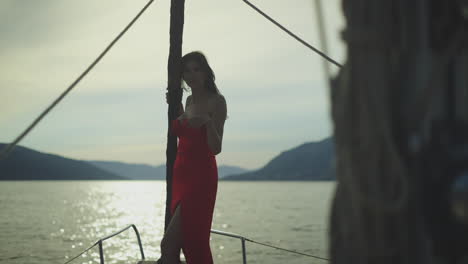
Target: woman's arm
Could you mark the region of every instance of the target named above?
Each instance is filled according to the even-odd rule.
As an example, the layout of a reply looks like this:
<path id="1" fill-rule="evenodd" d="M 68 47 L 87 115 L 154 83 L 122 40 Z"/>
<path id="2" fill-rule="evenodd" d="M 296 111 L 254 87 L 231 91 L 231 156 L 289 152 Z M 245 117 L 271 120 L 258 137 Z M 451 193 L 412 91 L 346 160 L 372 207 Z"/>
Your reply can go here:
<path id="1" fill-rule="evenodd" d="M 212 117 L 206 122 L 207 134 L 207 138 L 208 144 L 210 148 L 214 155 L 220 154 L 222 147 L 222 142 L 224 126 L 227 114 L 227 108 L 225 99 L 222 95 L 218 95 L 216 99 L 214 110 L 213 114 L 209 117 Z"/>
<path id="2" fill-rule="evenodd" d="M 178 115 L 176 116 L 178 116 L 182 115 L 185 111 L 184 110 L 183 104 L 181 102 L 179 106 Z"/>
<path id="3" fill-rule="evenodd" d="M 178 116 L 179 116 L 185 113 L 184 107 L 182 103 L 181 103 L 179 107 L 179 109 Z M 186 109 L 191 102 L 191 95 L 190 95 L 186 98 L 185 109 Z"/>

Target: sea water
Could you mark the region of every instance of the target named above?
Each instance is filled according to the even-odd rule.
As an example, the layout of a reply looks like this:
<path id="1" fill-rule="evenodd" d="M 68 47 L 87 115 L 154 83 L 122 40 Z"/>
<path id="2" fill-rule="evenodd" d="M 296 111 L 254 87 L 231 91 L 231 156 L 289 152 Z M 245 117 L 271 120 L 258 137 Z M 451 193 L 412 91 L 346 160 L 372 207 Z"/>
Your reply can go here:
<path id="1" fill-rule="evenodd" d="M 166 181 L 0 181 L 0 263 L 20 263 L 37 264 L 64 263 L 91 246 L 98 240 L 131 224 L 135 224 L 140 233 L 146 259 L 157 259 L 160 254 L 160 242 L 163 234 L 166 192 Z M 218 190 L 213 220 L 212 229 L 238 234 L 256 241 L 308 254 L 327 258 L 327 239 L 329 210 L 335 182 L 231 182 L 219 181 Z M 141 257 L 135 233 L 130 229 L 115 237 L 103 242 L 105 263 L 136 263 Z M 262 246 L 246 241 L 247 263 L 291 264 L 308 263 L 325 263 L 325 261 Z M 212 234 L 210 244 L 215 264 L 242 264 L 242 249 L 240 240 Z M 99 250 L 97 246 L 71 263 L 99 263 Z"/>

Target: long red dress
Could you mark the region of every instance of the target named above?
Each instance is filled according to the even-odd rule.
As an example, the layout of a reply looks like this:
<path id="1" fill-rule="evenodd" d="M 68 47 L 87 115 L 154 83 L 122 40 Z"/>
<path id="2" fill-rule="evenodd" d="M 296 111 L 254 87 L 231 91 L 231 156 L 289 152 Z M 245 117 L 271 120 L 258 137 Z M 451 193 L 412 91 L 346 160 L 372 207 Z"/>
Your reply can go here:
<path id="1" fill-rule="evenodd" d="M 207 140 L 206 125 L 196 128 L 190 126 L 186 118 L 180 121 L 176 119 L 171 124 L 171 132 L 178 136 L 179 140 L 176 158 L 173 169 L 173 178 L 171 208 L 171 215 L 180 203 L 181 222 L 182 230 L 182 248 L 187 264 L 212 264 L 213 261 L 209 243 L 210 233 L 217 189 L 218 177 L 216 159 L 208 145 Z"/>

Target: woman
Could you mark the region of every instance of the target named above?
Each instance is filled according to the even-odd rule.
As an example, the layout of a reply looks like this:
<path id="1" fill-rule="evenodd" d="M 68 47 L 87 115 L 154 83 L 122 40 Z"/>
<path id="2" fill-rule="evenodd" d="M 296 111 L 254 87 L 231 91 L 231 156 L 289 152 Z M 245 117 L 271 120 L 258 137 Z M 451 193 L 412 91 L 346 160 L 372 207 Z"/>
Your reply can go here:
<path id="1" fill-rule="evenodd" d="M 192 94 L 186 98 L 185 113 L 181 105 L 180 117 L 172 121 L 171 132 L 178 136 L 179 140 L 177 154 L 173 172 L 173 181 L 171 207 L 171 213 L 172 217 L 161 244 L 161 258 L 157 263 L 164 264 L 173 264 L 180 263 L 180 250 L 182 249 L 188 264 L 213 264 L 209 241 L 212 218 L 216 195 L 218 175 L 215 156 L 221 152 L 224 125 L 227 111 L 225 99 L 219 92 L 215 83 L 215 76 L 204 55 L 200 52 L 191 52 L 182 57 L 183 80 L 191 89 Z"/>

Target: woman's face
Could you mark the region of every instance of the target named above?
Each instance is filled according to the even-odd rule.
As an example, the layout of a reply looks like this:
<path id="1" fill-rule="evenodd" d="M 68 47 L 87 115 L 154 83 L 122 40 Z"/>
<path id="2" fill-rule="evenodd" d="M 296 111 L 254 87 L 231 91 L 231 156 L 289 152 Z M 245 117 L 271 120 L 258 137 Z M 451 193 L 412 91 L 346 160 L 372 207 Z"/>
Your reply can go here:
<path id="1" fill-rule="evenodd" d="M 183 73 L 183 79 L 187 84 L 189 86 L 193 89 L 194 88 L 201 88 L 204 86 L 205 80 L 205 74 L 202 70 L 199 64 L 195 61 L 187 61 L 185 65 Z"/>

